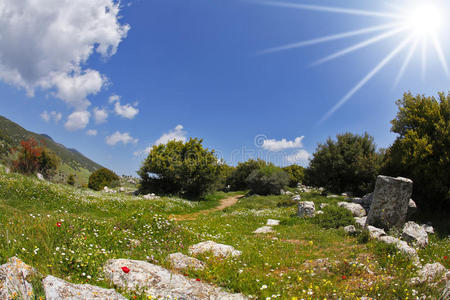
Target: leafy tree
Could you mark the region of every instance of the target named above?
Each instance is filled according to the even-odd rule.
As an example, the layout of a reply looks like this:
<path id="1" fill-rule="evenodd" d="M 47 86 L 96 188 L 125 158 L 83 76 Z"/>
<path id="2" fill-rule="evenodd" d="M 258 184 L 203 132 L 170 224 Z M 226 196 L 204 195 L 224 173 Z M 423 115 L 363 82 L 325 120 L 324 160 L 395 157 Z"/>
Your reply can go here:
<path id="1" fill-rule="evenodd" d="M 387 175 L 408 177 L 414 181 L 413 197 L 420 208 L 437 211 L 449 211 L 450 197 L 450 96 L 440 92 L 438 99 L 421 95 L 414 96 L 410 93 L 405 93 L 402 99 L 396 102 L 399 110 L 395 119 L 391 121 L 392 126 L 391 131 L 399 135 L 393 144 L 387 151 L 382 171 Z"/>
<path id="2" fill-rule="evenodd" d="M 280 190 L 286 186 L 289 182 L 289 178 L 286 172 L 280 168 L 273 165 L 274 164 L 270 164 L 259 168 L 251 172 L 246 181 L 251 192 L 261 195 L 280 194 Z"/>
<path id="3" fill-rule="evenodd" d="M 229 179 L 229 184 L 231 185 L 231 189 L 235 191 L 248 189 L 247 181 L 246 181 L 248 177 L 253 171 L 266 166 L 267 164 L 266 162 L 260 159 L 256 160 L 250 159 L 247 161 L 238 163 L 237 167 L 232 173 Z"/>
<path id="4" fill-rule="evenodd" d="M 42 153 L 43 149 L 38 143 L 37 141 L 32 138 L 28 139 L 28 140 L 20 142 L 20 147 L 17 151 L 17 159 L 12 162 L 13 170 L 25 174 L 31 174 L 35 173 L 39 170 L 40 164 L 40 157 Z"/>
<path id="5" fill-rule="evenodd" d="M 227 186 L 231 186 L 230 179 L 230 178 L 232 174 L 236 168 L 232 166 L 230 166 L 223 162 L 221 162 L 219 166 L 219 176 L 218 178 L 216 190 L 222 190 L 227 189 Z"/>
<path id="6" fill-rule="evenodd" d="M 328 190 L 336 193 L 349 192 L 359 196 L 372 191 L 379 168 L 380 155 L 376 151 L 376 147 L 372 137 L 366 133 L 362 136 L 349 133 L 337 135 L 337 142 L 329 138 L 325 144 L 319 144 L 314 154 L 309 167 L 306 171 L 306 176 L 310 184 L 324 187 Z"/>
<path id="7" fill-rule="evenodd" d="M 119 179 L 119 178 L 114 172 L 110 170 L 105 168 L 102 168 L 95 171 L 90 175 L 88 183 L 88 187 L 94 190 L 98 191 L 102 189 L 106 186 L 111 187 L 117 186 Z"/>
<path id="8" fill-rule="evenodd" d="M 74 174 L 70 174 L 67 181 L 67 184 L 74 186 L 75 184 L 75 176 Z"/>
<path id="9" fill-rule="evenodd" d="M 6 163 L 8 160 L 9 156 L 11 153 L 11 146 L 13 143 L 12 139 L 6 134 L 0 131 L 0 161 Z"/>
<path id="10" fill-rule="evenodd" d="M 43 149 L 39 157 L 38 162 L 39 160 L 39 165 L 38 172 L 42 174 L 45 178 L 50 178 L 55 174 L 58 167 L 60 163 L 60 158 L 56 155 L 47 149 Z"/>
<path id="11" fill-rule="evenodd" d="M 185 143 L 181 141 L 170 141 L 166 144 L 154 145 L 138 173 L 141 178 L 141 191 L 145 193 L 149 191 L 166 194 L 177 194 L 189 197 L 201 197 L 213 190 L 217 183 L 220 172 L 220 166 L 213 150 L 211 151 L 203 147 L 201 139 L 191 139 Z"/>
<path id="12" fill-rule="evenodd" d="M 284 171 L 288 174 L 289 178 L 289 184 L 287 184 L 291 187 L 296 187 L 298 183 L 302 183 L 304 180 L 304 175 L 305 177 L 304 170 L 305 170 L 302 166 L 296 165 L 294 164 L 283 168 Z"/>

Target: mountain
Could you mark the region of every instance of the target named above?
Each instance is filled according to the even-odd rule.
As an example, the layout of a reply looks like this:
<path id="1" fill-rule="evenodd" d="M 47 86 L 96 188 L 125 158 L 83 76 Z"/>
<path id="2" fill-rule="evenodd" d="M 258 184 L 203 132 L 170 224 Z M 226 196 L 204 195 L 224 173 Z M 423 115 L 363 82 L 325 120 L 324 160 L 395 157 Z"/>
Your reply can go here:
<path id="1" fill-rule="evenodd" d="M 2 148 L 5 149 L 8 145 L 11 147 L 17 147 L 21 141 L 33 138 L 37 141 L 39 141 L 43 144 L 61 158 L 60 174 L 61 180 L 70 174 L 75 174 L 77 177 L 80 184 L 85 184 L 90 173 L 102 167 L 101 165 L 91 160 L 75 149 L 66 148 L 65 146 L 56 142 L 47 134 L 38 134 L 27 130 L 10 120 L 0 115 L 0 157 L 2 154 Z"/>

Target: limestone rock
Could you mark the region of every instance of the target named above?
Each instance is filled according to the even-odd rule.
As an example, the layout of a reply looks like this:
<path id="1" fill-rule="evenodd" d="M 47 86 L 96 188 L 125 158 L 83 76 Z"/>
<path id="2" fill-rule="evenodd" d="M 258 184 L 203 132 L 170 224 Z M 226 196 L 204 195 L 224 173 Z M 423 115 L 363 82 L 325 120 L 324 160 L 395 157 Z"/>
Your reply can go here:
<path id="1" fill-rule="evenodd" d="M 300 201 L 301 200 L 301 196 L 297 194 L 293 196 L 292 199 L 292 200 L 296 201 Z"/>
<path id="2" fill-rule="evenodd" d="M 203 262 L 195 258 L 191 257 L 190 257 L 179 252 L 168 255 L 168 259 L 174 269 L 181 270 L 186 269 L 190 269 L 199 270 L 204 269 L 205 265 Z"/>
<path id="3" fill-rule="evenodd" d="M 113 289 L 107 289 L 95 286 L 88 284 L 73 284 L 58 278 L 52 276 L 48 276 L 43 280 L 43 284 L 45 295 L 47 300 L 53 300 L 68 299 L 73 300 L 96 299 L 126 300 L 127 299 L 118 293 Z"/>
<path id="4" fill-rule="evenodd" d="M 413 199 L 409 199 L 407 213 L 407 217 L 408 219 L 412 217 L 411 216 L 415 214 L 417 210 L 417 206 L 415 202 L 414 203 Z"/>
<path id="5" fill-rule="evenodd" d="M 320 207 L 321 210 L 325 208 L 324 207 L 328 206 L 330 204 L 326 203 L 321 203 L 319 207 Z"/>
<path id="6" fill-rule="evenodd" d="M 363 207 L 359 204 L 346 202 L 338 202 L 338 206 L 345 208 L 351 212 L 352 212 L 353 216 L 356 217 L 362 217 L 366 216 L 366 212 Z"/>
<path id="7" fill-rule="evenodd" d="M 434 234 L 434 230 L 433 226 L 425 224 L 421 225 L 421 226 L 425 231 L 426 232 L 429 234 Z"/>
<path id="8" fill-rule="evenodd" d="M 424 247 L 428 244 L 428 237 L 427 233 L 424 228 L 414 222 L 410 221 L 404 225 L 402 233 L 402 239 L 408 242 L 413 243 L 419 247 L 423 248 Z"/>
<path id="9" fill-rule="evenodd" d="M 346 226 L 343 228 L 345 232 L 350 233 L 348 234 L 352 234 L 356 232 L 356 229 L 354 225 L 350 225 Z"/>
<path id="10" fill-rule="evenodd" d="M 38 179 L 42 181 L 46 179 L 44 177 L 41 173 L 37 173 L 36 175 Z"/>
<path id="11" fill-rule="evenodd" d="M 450 299 L 450 281 L 448 281 L 445 288 L 444 289 L 441 294 L 439 298 L 439 300 L 446 300 Z"/>
<path id="12" fill-rule="evenodd" d="M 314 202 L 310 201 L 303 201 L 298 203 L 298 210 L 297 215 L 300 217 L 313 217 L 315 212 L 315 206 Z"/>
<path id="13" fill-rule="evenodd" d="M 447 270 L 442 264 L 438 263 L 435 263 L 431 264 L 427 264 L 420 269 L 418 273 L 418 277 L 413 278 L 411 279 L 411 283 L 415 284 L 419 284 L 425 282 L 433 282 L 437 280 L 442 277 L 442 276 Z"/>
<path id="14" fill-rule="evenodd" d="M 270 226 L 264 226 L 262 227 L 261 227 L 255 230 L 253 233 L 258 234 L 265 234 L 274 232 L 273 228 Z"/>
<path id="15" fill-rule="evenodd" d="M 395 178 L 387 176 L 379 175 L 377 178 L 371 206 L 368 216 L 367 224 L 383 228 L 384 229 L 390 229 L 394 227 L 400 228 L 404 225 L 406 218 L 409 200 L 412 192 L 413 183 L 410 179 L 399 177 Z"/>
<path id="16" fill-rule="evenodd" d="M 114 194 L 118 192 L 117 191 L 113 189 L 111 189 L 107 186 L 106 185 L 103 189 L 103 192 L 108 193 Z"/>
<path id="17" fill-rule="evenodd" d="M 382 229 L 369 225 L 367 228 L 369 231 L 371 237 L 377 239 L 381 237 L 386 235 L 386 232 Z"/>
<path id="18" fill-rule="evenodd" d="M 367 213 L 370 209 L 370 208 L 372 201 L 373 197 L 373 193 L 368 193 L 370 194 L 367 194 L 361 198 L 353 198 L 350 200 L 354 203 L 359 204 L 366 210 Z"/>
<path id="19" fill-rule="evenodd" d="M 124 187 L 120 187 L 119 190 L 119 192 L 125 192 L 125 188 Z"/>
<path id="20" fill-rule="evenodd" d="M 286 191 L 285 194 L 288 195 L 292 195 L 294 194 L 290 191 Z"/>
<path id="21" fill-rule="evenodd" d="M 115 285 L 127 291 L 142 291 L 147 295 L 157 299 L 163 299 L 172 298 L 190 300 L 199 300 L 203 299 L 214 300 L 224 299 L 229 300 L 239 300 L 247 298 L 241 294 L 233 294 L 226 292 L 222 289 L 203 282 L 187 278 L 185 276 L 171 272 L 164 268 L 144 261 L 121 259 L 107 260 L 104 268 L 105 278 Z M 127 267 L 129 271 L 126 274 L 121 267 Z"/>
<path id="22" fill-rule="evenodd" d="M 212 252 L 214 256 L 218 257 L 239 256 L 242 254 L 241 251 L 236 250 L 234 247 L 227 245 L 221 244 L 211 241 L 205 241 L 207 242 L 203 242 L 190 246 L 189 249 L 189 253 L 190 255 L 194 255 L 201 254 L 207 252 Z"/>
<path id="23" fill-rule="evenodd" d="M 280 224 L 280 221 L 278 220 L 272 219 L 268 219 L 266 225 L 269 226 L 276 226 Z"/>
<path id="24" fill-rule="evenodd" d="M 319 210 L 315 212 L 315 215 L 319 215 L 325 213 L 321 210 Z"/>
<path id="25" fill-rule="evenodd" d="M 378 240 L 387 244 L 396 244 L 400 242 L 400 239 L 390 236 L 387 236 L 388 235 L 384 236 L 380 236 L 378 239 Z"/>
<path id="26" fill-rule="evenodd" d="M 409 257 L 418 265 L 420 265 L 420 263 L 419 258 L 415 249 L 411 247 L 404 241 L 398 241 L 396 244 L 397 249 L 404 254 Z"/>
<path id="27" fill-rule="evenodd" d="M 152 200 L 157 199 L 160 197 L 158 196 L 153 193 L 150 193 L 145 195 L 144 194 L 143 198 L 148 200 Z"/>
<path id="28" fill-rule="evenodd" d="M 354 217 L 356 224 L 360 225 L 361 227 L 365 227 L 366 222 L 367 218 L 368 217 Z"/>
<path id="29" fill-rule="evenodd" d="M 0 265 L 0 299 L 22 299 L 26 300 L 30 299 L 34 299 L 34 295 L 33 288 L 31 284 L 28 280 L 28 276 L 37 273 L 34 269 L 27 265 L 19 259 L 15 257 L 11 257 L 13 258 L 8 259 L 7 263 Z"/>

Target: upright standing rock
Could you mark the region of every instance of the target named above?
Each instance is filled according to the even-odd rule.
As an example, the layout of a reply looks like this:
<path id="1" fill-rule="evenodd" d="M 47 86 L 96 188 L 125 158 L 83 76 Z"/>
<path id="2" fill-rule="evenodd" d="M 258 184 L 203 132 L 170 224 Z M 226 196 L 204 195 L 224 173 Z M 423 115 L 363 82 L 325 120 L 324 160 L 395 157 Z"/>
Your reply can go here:
<path id="1" fill-rule="evenodd" d="M 407 214 L 409 200 L 412 193 L 412 187 L 413 183 L 410 179 L 399 177 L 395 178 L 387 176 L 378 175 L 371 205 L 366 224 L 386 229 L 390 229 L 394 227 L 402 228 L 405 223 Z"/>

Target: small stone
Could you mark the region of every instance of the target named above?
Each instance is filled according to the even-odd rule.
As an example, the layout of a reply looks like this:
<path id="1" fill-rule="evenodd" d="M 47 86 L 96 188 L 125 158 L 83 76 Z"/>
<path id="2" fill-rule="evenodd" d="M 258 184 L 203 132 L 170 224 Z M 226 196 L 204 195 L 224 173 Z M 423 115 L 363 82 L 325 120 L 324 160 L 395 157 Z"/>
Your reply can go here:
<path id="1" fill-rule="evenodd" d="M 386 234 L 386 233 L 383 229 L 377 228 L 373 226 L 370 225 L 366 227 L 369 231 L 371 237 L 377 239 L 382 236 L 385 236 Z"/>
<path id="2" fill-rule="evenodd" d="M 366 222 L 367 218 L 368 217 L 354 217 L 356 224 L 360 225 L 361 227 L 365 227 Z"/>
<path id="3" fill-rule="evenodd" d="M 300 201 L 301 200 L 301 196 L 297 194 L 293 196 L 292 199 L 292 200 L 296 201 Z"/>
<path id="4" fill-rule="evenodd" d="M 38 179 L 42 181 L 45 180 L 44 176 L 42 174 L 38 173 L 36 175 Z"/>
<path id="5" fill-rule="evenodd" d="M 352 234 L 356 232 L 356 229 L 354 225 L 350 225 L 346 226 L 343 228 L 346 233 Z"/>
<path id="6" fill-rule="evenodd" d="M 314 202 L 310 201 L 303 201 L 298 203 L 298 210 L 297 215 L 300 217 L 313 217 L 315 213 L 315 206 Z"/>
<path id="7" fill-rule="evenodd" d="M 407 218 L 409 219 L 415 214 L 417 210 L 417 206 L 415 202 L 414 203 L 413 199 L 409 199 L 407 213 Z"/>
<path id="8" fill-rule="evenodd" d="M 378 239 L 378 240 L 387 244 L 396 244 L 401 241 L 397 238 L 391 236 L 387 236 L 388 235 L 384 236 L 380 236 Z"/>
<path id="9" fill-rule="evenodd" d="M 402 239 L 408 242 L 414 243 L 415 244 L 419 247 L 424 248 L 428 243 L 428 237 L 427 233 L 424 228 L 414 222 L 410 221 L 404 225 L 402 233 Z"/>
<path id="10" fill-rule="evenodd" d="M 270 226 L 264 226 L 262 227 L 261 227 L 255 230 L 253 233 L 258 234 L 265 234 L 274 232 L 273 228 Z"/>
<path id="11" fill-rule="evenodd" d="M 397 249 L 401 250 L 399 251 L 411 258 L 417 264 L 415 265 L 420 265 L 420 261 L 418 256 L 416 250 L 408 245 L 405 241 L 398 241 L 396 244 Z"/>
<path id="12" fill-rule="evenodd" d="M 189 254 L 192 255 L 196 255 L 208 252 L 212 252 L 214 256 L 219 257 L 239 256 L 243 253 L 242 252 L 237 250 L 233 247 L 228 245 L 221 244 L 211 241 L 205 241 L 207 242 L 203 242 L 190 246 L 189 249 Z"/>
<path id="13" fill-rule="evenodd" d="M 321 210 L 325 208 L 324 207 L 328 206 L 330 204 L 326 203 L 321 203 L 319 207 L 320 207 Z"/>
<path id="14" fill-rule="evenodd" d="M 266 225 L 271 226 L 276 226 L 280 224 L 280 220 L 273 219 L 269 219 L 268 218 L 267 223 Z"/>
<path id="15" fill-rule="evenodd" d="M 338 202 L 338 206 L 342 207 L 348 210 L 352 213 L 354 217 L 362 217 L 366 216 L 366 212 L 363 207 L 359 204 L 346 202 Z"/>
<path id="16" fill-rule="evenodd" d="M 319 210 L 315 212 L 315 216 L 316 215 L 324 214 L 325 213 L 321 210 Z"/>
<path id="17" fill-rule="evenodd" d="M 425 231 L 426 232 L 429 234 L 434 234 L 434 230 L 433 226 L 425 224 L 421 225 L 421 226 Z"/>
<path id="18" fill-rule="evenodd" d="M 119 190 L 121 192 L 125 192 L 125 188 L 124 187 L 120 187 Z"/>
<path id="19" fill-rule="evenodd" d="M 168 256 L 168 260 L 171 264 L 174 269 L 178 270 L 191 269 L 196 270 L 200 270 L 204 269 L 205 265 L 203 262 L 195 258 L 191 257 L 190 257 L 179 252 L 177 253 L 173 253 Z"/>

